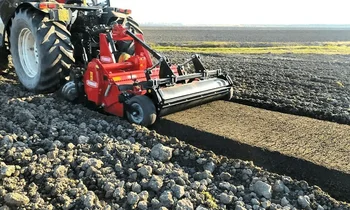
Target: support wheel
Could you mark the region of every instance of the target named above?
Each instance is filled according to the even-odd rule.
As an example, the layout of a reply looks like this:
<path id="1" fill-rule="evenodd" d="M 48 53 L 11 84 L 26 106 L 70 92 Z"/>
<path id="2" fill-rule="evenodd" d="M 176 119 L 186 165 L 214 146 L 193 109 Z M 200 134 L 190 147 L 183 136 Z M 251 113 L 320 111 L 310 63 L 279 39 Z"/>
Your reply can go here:
<path id="1" fill-rule="evenodd" d="M 45 15 L 32 8 L 20 9 L 12 20 L 12 23 L 10 31 L 10 48 L 16 73 L 21 84 L 27 89 L 34 92 L 43 93 L 55 92 L 61 85 L 65 77 L 69 75 L 69 71 L 70 65 L 74 63 L 73 50 L 73 46 L 70 39 L 70 34 L 64 24 L 57 22 L 49 21 Z"/>
<path id="2" fill-rule="evenodd" d="M 128 101 L 129 105 L 130 106 L 135 110 L 131 112 L 127 110 L 126 113 L 128 119 L 130 123 L 133 123 L 138 124 L 144 126 L 149 126 L 153 124 L 156 120 L 157 117 L 156 110 L 155 106 L 150 98 L 146 96 L 134 96 Z"/>

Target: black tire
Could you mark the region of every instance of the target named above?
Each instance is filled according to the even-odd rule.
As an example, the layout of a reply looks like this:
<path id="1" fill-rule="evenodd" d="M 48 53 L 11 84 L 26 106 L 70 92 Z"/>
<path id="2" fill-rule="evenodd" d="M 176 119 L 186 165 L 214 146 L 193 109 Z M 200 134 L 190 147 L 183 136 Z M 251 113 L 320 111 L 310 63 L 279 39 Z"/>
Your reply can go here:
<path id="1" fill-rule="evenodd" d="M 73 46 L 70 39 L 70 34 L 64 24 L 57 22 L 49 21 L 47 17 L 42 13 L 32 8 L 27 9 L 20 9 L 12 20 L 12 24 L 10 30 L 10 48 L 16 73 L 21 84 L 28 90 L 39 93 L 46 93 L 53 92 L 59 89 L 65 77 L 69 75 L 69 68 L 75 61 L 73 54 L 74 47 Z M 20 47 L 29 46 L 19 41 L 24 32 L 30 33 L 33 40 L 35 41 L 31 50 L 34 52 L 27 53 L 31 59 L 37 60 L 33 68 L 26 68 L 26 63 L 22 52 L 20 56 Z M 33 69 L 35 73 L 28 72 L 28 69 Z M 30 60 L 28 55 L 26 60 Z"/>
<path id="2" fill-rule="evenodd" d="M 135 114 L 137 114 L 136 116 L 131 113 L 128 111 L 126 111 L 127 118 L 131 124 L 132 123 L 138 124 L 144 126 L 149 126 L 155 123 L 157 117 L 156 110 L 155 106 L 150 98 L 146 96 L 134 96 L 128 101 L 129 105 L 134 107 L 135 109 L 143 111 Z"/>
<path id="3" fill-rule="evenodd" d="M 9 67 L 8 51 L 4 48 L 1 48 L 0 46 L 0 75 L 2 71 L 8 69 Z"/>

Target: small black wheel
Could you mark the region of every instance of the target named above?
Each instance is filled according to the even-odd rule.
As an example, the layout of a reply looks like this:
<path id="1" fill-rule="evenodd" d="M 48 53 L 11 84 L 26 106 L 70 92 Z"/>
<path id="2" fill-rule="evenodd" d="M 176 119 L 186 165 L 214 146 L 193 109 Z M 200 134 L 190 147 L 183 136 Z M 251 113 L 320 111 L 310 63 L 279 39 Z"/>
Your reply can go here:
<path id="1" fill-rule="evenodd" d="M 133 123 L 138 124 L 144 126 L 149 126 L 155 123 L 157 117 L 156 110 L 155 106 L 150 98 L 146 96 L 135 96 L 128 100 L 129 106 L 130 106 L 135 110 L 131 112 L 127 110 L 126 113 L 128 119 L 130 123 Z"/>

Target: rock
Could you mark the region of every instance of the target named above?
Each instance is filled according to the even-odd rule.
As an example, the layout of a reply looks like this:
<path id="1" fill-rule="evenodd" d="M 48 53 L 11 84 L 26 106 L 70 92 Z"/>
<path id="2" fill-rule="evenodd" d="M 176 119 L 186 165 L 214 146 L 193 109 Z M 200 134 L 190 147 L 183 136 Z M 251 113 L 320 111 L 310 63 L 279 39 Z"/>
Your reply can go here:
<path id="1" fill-rule="evenodd" d="M 227 172 L 222 172 L 220 175 L 220 179 L 223 181 L 229 181 L 231 178 L 231 174 L 230 174 Z"/>
<path id="2" fill-rule="evenodd" d="M 132 206 L 136 205 L 139 200 L 139 198 L 138 194 L 134 192 L 130 192 L 127 197 L 127 200 L 128 204 L 132 205 Z"/>
<path id="3" fill-rule="evenodd" d="M 178 185 L 174 185 L 171 189 L 175 196 L 175 197 L 179 199 L 183 197 L 185 193 L 185 187 L 183 186 Z"/>
<path id="4" fill-rule="evenodd" d="M 276 181 L 273 186 L 273 190 L 276 192 L 280 192 L 278 193 L 284 192 L 285 187 L 284 183 L 280 180 L 276 180 Z"/>
<path id="5" fill-rule="evenodd" d="M 160 207 L 160 201 L 158 199 L 154 198 L 151 200 L 151 204 L 154 210 L 155 209 L 156 209 Z"/>
<path id="6" fill-rule="evenodd" d="M 1 166 L 0 169 L 0 175 L 3 177 L 8 177 L 12 176 L 13 173 L 14 175 L 16 168 L 14 165 L 4 165 L 6 166 Z"/>
<path id="7" fill-rule="evenodd" d="M 82 135 L 78 137 L 78 144 L 87 144 L 89 140 L 89 137 L 87 137 Z"/>
<path id="8" fill-rule="evenodd" d="M 242 206 L 237 206 L 236 205 L 235 210 L 246 210 L 246 208 Z"/>
<path id="9" fill-rule="evenodd" d="M 158 144 L 154 146 L 151 151 L 151 156 L 155 159 L 164 162 L 169 161 L 172 157 L 172 153 L 173 149 L 169 147 L 167 147 L 161 144 Z"/>
<path id="10" fill-rule="evenodd" d="M 10 206 L 17 206 L 17 207 L 28 204 L 30 200 L 29 199 L 28 197 L 22 194 L 16 193 L 7 193 L 4 198 L 5 204 L 9 205 Z"/>
<path id="11" fill-rule="evenodd" d="M 67 172 L 68 169 L 64 166 L 62 165 L 58 165 L 60 166 L 57 166 L 54 170 L 53 174 L 55 178 L 61 178 L 66 176 Z"/>
<path id="12" fill-rule="evenodd" d="M 318 205 L 317 208 L 317 210 L 325 210 L 323 209 L 325 208 L 320 205 Z"/>
<path id="13" fill-rule="evenodd" d="M 173 197 L 171 192 L 169 191 L 164 191 L 159 198 L 159 200 L 161 204 L 162 205 L 166 207 L 171 207 L 174 203 Z"/>
<path id="14" fill-rule="evenodd" d="M 272 201 L 269 200 L 261 202 L 261 206 L 265 208 L 266 209 L 267 209 L 271 206 L 271 202 Z"/>
<path id="15" fill-rule="evenodd" d="M 258 196 L 262 196 L 268 199 L 270 199 L 272 196 L 272 187 L 268 184 L 264 182 L 260 181 L 257 181 L 253 186 L 254 191 Z"/>
<path id="16" fill-rule="evenodd" d="M 251 200 L 251 204 L 254 205 L 260 205 L 260 203 L 258 199 L 254 198 L 252 199 Z"/>
<path id="17" fill-rule="evenodd" d="M 306 207 L 310 206 L 310 202 L 307 196 L 299 196 L 297 202 L 298 200 L 298 204 L 303 208 L 307 208 Z"/>
<path id="18" fill-rule="evenodd" d="M 231 195 L 226 194 L 228 193 L 221 193 L 219 197 L 221 203 L 225 204 L 229 204 L 232 202 L 233 196 Z"/>
<path id="19" fill-rule="evenodd" d="M 68 151 L 70 151 L 74 149 L 75 147 L 76 146 L 72 143 L 68 143 L 66 147 Z"/>
<path id="20" fill-rule="evenodd" d="M 97 204 L 98 199 L 94 192 L 90 191 L 88 191 L 82 198 L 82 199 L 84 206 L 90 209 L 93 209 L 91 208 L 96 207 L 96 202 Z"/>
<path id="21" fill-rule="evenodd" d="M 154 191 L 157 192 L 163 185 L 163 181 L 161 177 L 155 175 L 154 174 L 149 182 L 148 186 Z"/>
<path id="22" fill-rule="evenodd" d="M 212 173 L 210 171 L 206 170 L 202 172 L 196 172 L 193 176 L 195 180 L 200 180 L 198 181 L 209 178 L 212 179 L 213 177 Z"/>
<path id="23" fill-rule="evenodd" d="M 176 210 L 193 210 L 194 208 L 192 203 L 189 199 L 185 198 L 186 199 L 182 199 L 178 201 L 176 206 Z"/>
<path id="24" fill-rule="evenodd" d="M 82 167 L 85 169 L 87 169 L 91 166 L 97 169 L 100 169 L 102 167 L 103 163 L 101 160 L 95 158 L 91 158 L 89 159 L 83 163 Z"/>
<path id="25" fill-rule="evenodd" d="M 281 200 L 281 204 L 283 207 L 288 205 L 289 203 L 289 202 L 286 197 L 283 197 Z"/>
<path id="26" fill-rule="evenodd" d="M 152 167 L 150 166 L 144 165 L 146 166 L 143 166 L 136 171 L 141 174 L 144 178 L 148 178 L 151 177 L 152 173 Z"/>
<path id="27" fill-rule="evenodd" d="M 149 193 L 146 191 L 141 191 L 143 192 L 139 193 L 139 197 L 141 201 L 147 201 L 149 197 Z"/>
<path id="28" fill-rule="evenodd" d="M 210 210 L 205 207 L 201 205 L 200 205 L 195 209 L 198 210 Z"/>
<path id="29" fill-rule="evenodd" d="M 147 210 L 148 209 L 148 205 L 147 201 L 140 201 L 137 206 L 138 209 L 143 210 Z"/>
<path id="30" fill-rule="evenodd" d="M 206 170 L 210 171 L 212 174 L 214 171 L 216 166 L 215 165 L 211 160 L 210 162 L 209 162 L 203 166 L 203 169 Z"/>
<path id="31" fill-rule="evenodd" d="M 117 187 L 114 192 L 113 195 L 114 199 L 115 197 L 117 201 L 118 201 L 124 198 L 125 196 L 125 189 L 122 187 Z"/>
<path id="32" fill-rule="evenodd" d="M 133 183 L 132 187 L 132 191 L 138 193 L 142 192 L 141 191 L 141 185 L 135 182 L 136 183 Z"/>
<path id="33" fill-rule="evenodd" d="M 219 188 L 226 190 L 230 190 L 231 188 L 231 184 L 227 182 L 223 182 L 219 183 Z"/>

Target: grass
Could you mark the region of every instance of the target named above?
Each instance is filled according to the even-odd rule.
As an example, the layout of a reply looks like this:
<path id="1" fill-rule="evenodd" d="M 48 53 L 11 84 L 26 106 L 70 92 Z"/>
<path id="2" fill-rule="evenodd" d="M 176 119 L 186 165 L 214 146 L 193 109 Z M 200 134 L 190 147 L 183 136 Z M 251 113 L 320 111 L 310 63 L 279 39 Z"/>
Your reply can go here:
<path id="1" fill-rule="evenodd" d="M 346 55 L 350 54 L 350 42 L 322 42 L 300 43 L 283 43 L 275 42 L 271 43 L 265 42 L 244 43 L 232 42 L 186 42 L 182 43 L 164 43 L 150 44 L 156 50 L 165 52 L 174 51 L 180 52 L 203 53 L 212 53 L 235 54 L 284 54 L 288 53 L 301 54 L 341 54 Z"/>

